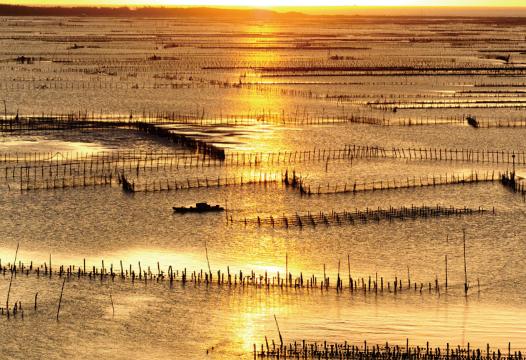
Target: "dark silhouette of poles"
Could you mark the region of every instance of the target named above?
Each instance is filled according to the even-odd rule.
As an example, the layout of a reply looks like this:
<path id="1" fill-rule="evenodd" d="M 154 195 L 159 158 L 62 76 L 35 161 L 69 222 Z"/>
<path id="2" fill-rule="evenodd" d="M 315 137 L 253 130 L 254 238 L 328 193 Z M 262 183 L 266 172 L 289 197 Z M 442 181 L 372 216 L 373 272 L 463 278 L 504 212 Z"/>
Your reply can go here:
<path id="1" fill-rule="evenodd" d="M 59 314 L 61 306 L 62 296 L 63 298 L 63 292 L 66 280 L 66 278 L 65 276 L 63 282 L 60 296 L 57 311 L 56 320 L 59 321 Z"/>
<path id="2" fill-rule="evenodd" d="M 6 310 L 9 318 L 9 302 L 10 292 L 12 284 L 13 277 L 14 273 L 14 271 L 11 271 L 11 276 L 8 290 L 6 302 Z M 17 243 L 17 248 L 15 254 L 14 265 L 12 266 L 16 266 L 17 255 L 18 253 L 19 247 L 19 243 Z"/>
<path id="3" fill-rule="evenodd" d="M 274 313 L 274 317 L 278 332 L 280 340 L 281 346 L 283 346 L 283 340 L 282 335 L 280 331 L 278 322 L 275 314 Z"/>
<path id="4" fill-rule="evenodd" d="M 463 230 L 463 246 L 464 264 L 464 270 L 465 280 L 464 285 L 465 295 L 467 296 L 469 286 L 468 285 L 467 269 L 466 252 L 466 232 L 464 228 Z"/>
<path id="5" fill-rule="evenodd" d="M 209 273 L 210 279 L 210 283 L 212 279 L 212 275 L 209 261 L 208 255 L 207 246 L 206 240 L 205 243 L 205 251 L 206 257 Z"/>

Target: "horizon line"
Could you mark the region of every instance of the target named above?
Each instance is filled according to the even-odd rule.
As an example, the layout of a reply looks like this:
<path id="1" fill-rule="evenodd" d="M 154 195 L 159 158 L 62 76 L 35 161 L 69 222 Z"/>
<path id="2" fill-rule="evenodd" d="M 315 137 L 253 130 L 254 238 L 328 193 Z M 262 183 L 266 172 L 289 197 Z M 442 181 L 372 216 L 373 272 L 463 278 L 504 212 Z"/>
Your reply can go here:
<path id="1" fill-rule="evenodd" d="M 325 5 L 315 6 L 311 5 L 287 6 L 259 6 L 237 5 L 215 5 L 175 4 L 158 4 L 152 5 L 146 4 L 123 4 L 95 3 L 87 5 L 72 5 L 58 3 L 36 4 L 13 4 L 0 2 L 0 6 L 26 7 L 33 8 L 52 8 L 56 7 L 67 8 L 99 8 L 103 7 L 118 8 L 185 8 L 227 9 L 263 10 L 278 9 L 368 9 L 391 8 L 411 8 L 415 9 L 426 8 L 434 8 L 441 9 L 445 8 L 454 9 L 493 9 L 497 8 L 508 9 L 514 8 L 521 9 L 526 9 L 526 4 L 521 6 L 519 5 L 454 5 Z"/>
<path id="2" fill-rule="evenodd" d="M 202 16 L 227 16 L 229 10 L 233 10 L 232 16 L 239 17 L 243 11 L 248 13 L 253 12 L 278 17 L 288 15 L 296 17 L 333 17 L 406 17 L 491 18 L 526 18 L 526 6 L 502 5 L 496 6 L 478 5 L 358 5 L 344 6 L 340 5 L 324 6 L 258 6 L 234 5 L 201 5 L 157 4 L 153 5 L 117 4 L 92 4 L 88 5 L 70 4 L 40 4 L 36 5 L 24 4 L 7 4 L 0 2 L 0 16 L 104 16 L 127 16 L 162 17 L 159 11 L 165 9 L 169 12 L 165 16 L 170 17 L 178 15 L 189 16 L 200 16 L 196 11 L 203 10 Z M 77 10 L 86 10 L 86 13 L 74 12 Z M 181 13 L 177 14 L 178 9 Z M 112 11 L 111 15 L 108 11 Z"/>

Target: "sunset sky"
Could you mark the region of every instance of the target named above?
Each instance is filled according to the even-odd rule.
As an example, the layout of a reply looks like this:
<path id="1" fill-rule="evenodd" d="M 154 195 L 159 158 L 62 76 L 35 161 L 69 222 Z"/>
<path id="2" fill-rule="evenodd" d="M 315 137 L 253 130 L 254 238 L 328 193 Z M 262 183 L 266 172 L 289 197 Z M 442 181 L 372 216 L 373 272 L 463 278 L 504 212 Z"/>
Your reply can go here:
<path id="1" fill-rule="evenodd" d="M 277 6 L 289 8 L 291 7 L 308 6 L 316 7 L 317 6 L 525 6 L 526 2 L 523 0 L 194 0 L 89 0 L 47 0 L 44 2 L 41 0 L 0 0 L 0 3 L 28 5 L 65 5 L 69 6 L 102 5 L 131 5 L 170 6 L 182 5 L 187 6 L 235 6 L 258 7 L 270 7 Z"/>

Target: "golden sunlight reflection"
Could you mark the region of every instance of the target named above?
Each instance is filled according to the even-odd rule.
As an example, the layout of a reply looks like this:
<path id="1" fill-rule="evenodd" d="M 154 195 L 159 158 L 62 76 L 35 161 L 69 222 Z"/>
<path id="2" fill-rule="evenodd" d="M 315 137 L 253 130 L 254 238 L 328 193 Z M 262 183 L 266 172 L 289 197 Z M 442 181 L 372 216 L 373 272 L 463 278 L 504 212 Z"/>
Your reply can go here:
<path id="1" fill-rule="evenodd" d="M 254 341 L 261 333 L 261 328 L 265 321 L 268 315 L 261 311 L 257 310 L 258 311 L 246 312 L 240 314 L 240 318 L 230 324 L 234 329 L 233 333 L 238 335 L 238 342 L 240 342 L 243 350 L 248 352 L 253 348 Z"/>
<path id="2" fill-rule="evenodd" d="M 26 154 L 38 152 L 39 154 L 43 153 L 47 153 L 47 156 L 39 157 L 38 160 L 48 161 L 53 160 L 63 160 L 62 152 L 68 152 L 79 155 L 85 155 L 112 150 L 97 143 L 91 142 L 79 142 L 71 141 L 51 140 L 39 137 L 32 137 L 27 139 L 11 139 L 7 141 L 0 141 L 0 152 L 4 152 L 9 154 L 13 158 L 17 156 L 24 156 L 21 154 Z"/>
<path id="3" fill-rule="evenodd" d="M 189 271 L 206 271 L 208 266 L 204 241 L 203 248 L 185 252 L 175 252 L 168 250 L 149 248 L 135 248 L 113 253 L 108 253 L 103 257 L 90 256 L 82 258 L 74 256 L 69 253 L 59 253 L 45 254 L 41 251 L 24 250 L 22 243 L 16 260 L 28 266 L 31 262 L 34 267 L 48 265 L 50 260 L 54 269 L 60 266 L 67 266 L 71 265 L 79 268 L 85 265 L 88 270 L 95 266 L 99 270 L 104 262 L 104 267 L 109 270 L 111 266 L 115 272 L 120 272 L 121 260 L 124 271 L 132 269 L 137 272 L 140 264 L 143 271 L 150 269 L 152 273 L 157 273 L 158 267 L 165 273 L 171 265 L 174 272 L 183 270 L 185 268 Z M 266 271 L 269 277 L 276 277 L 279 272 L 283 276 L 287 267 L 285 254 L 278 264 L 271 259 L 256 258 L 249 253 L 242 259 L 235 259 L 218 256 L 209 248 L 209 260 L 213 273 L 218 270 L 225 271 L 229 267 L 232 272 L 242 271 L 247 272 L 253 271 L 259 275 L 263 275 Z M 0 247 L 0 259 L 2 264 L 12 263 L 14 259 L 16 247 Z M 295 272 L 295 268 L 301 270 L 302 266 L 298 258 L 289 257 L 288 266 L 289 272 Z M 256 240 L 260 246 L 265 247 L 265 241 L 273 241 L 269 238 L 261 237 Z"/>
<path id="4" fill-rule="evenodd" d="M 276 315 L 282 334 L 287 338 L 312 341 L 324 341 L 329 332 L 333 341 L 348 341 L 352 344 L 357 344 L 365 339 L 374 344 L 383 342 L 388 338 L 392 344 L 404 344 L 407 338 L 412 345 L 425 345 L 426 340 L 435 345 L 442 345 L 445 341 L 467 347 L 468 339 L 480 339 L 476 344 L 471 341 L 471 345 L 482 346 L 489 342 L 492 346 L 505 347 L 509 340 L 518 344 L 524 335 L 526 329 L 523 324 L 519 325 L 510 333 L 508 324 L 512 323 L 517 309 L 504 307 L 497 311 L 493 306 L 483 303 L 471 303 L 460 298 L 451 297 L 436 300 L 444 303 L 444 307 L 435 307 L 432 302 L 425 301 L 413 303 L 410 299 L 388 300 L 382 300 L 381 307 L 333 293 L 314 293 L 296 294 L 292 293 L 276 295 L 271 293 L 250 302 L 236 298 L 231 305 L 238 309 L 238 314 L 225 320 L 225 327 L 231 330 L 235 337 L 234 342 L 239 343 L 246 352 L 252 351 L 254 343 L 263 344 L 264 340 L 263 336 L 268 336 L 268 341 L 272 347 L 272 341 L 279 342 L 274 315 Z M 507 335 L 485 338 L 480 336 L 489 327 L 497 328 Z M 370 332 L 368 325 L 372 322 L 379 323 L 374 332 Z M 324 305 L 322 316 L 319 311 L 321 301 Z M 433 324 L 433 332 L 429 332 L 429 324 Z M 415 316 L 415 306 L 419 307 L 417 316 Z M 349 306 L 336 305 L 343 302 Z M 298 296 L 302 296 L 302 301 L 298 301 Z"/>
<path id="5" fill-rule="evenodd" d="M 211 271 L 215 274 L 218 270 L 225 274 L 228 270 L 233 274 L 237 274 L 241 271 L 246 274 L 253 272 L 257 276 L 268 276 L 269 282 L 277 282 L 278 276 L 283 280 L 287 271 L 292 274 L 294 280 L 301 272 L 305 279 L 313 275 L 321 277 L 324 270 L 323 266 L 313 269 L 311 264 L 306 263 L 300 255 L 288 253 L 282 249 L 286 248 L 286 240 L 265 235 L 259 236 L 254 234 L 244 239 L 246 252 L 243 256 L 219 254 L 212 244 L 208 243 L 208 262 L 204 241 L 201 248 L 193 248 L 176 252 L 168 250 L 150 247 L 146 248 L 138 247 L 110 253 L 106 253 L 102 256 L 96 256 L 78 257 L 71 253 L 63 253 L 55 252 L 48 254 L 41 251 L 26 250 L 22 243 L 18 253 L 17 262 L 21 262 L 27 266 L 31 263 L 34 268 L 48 266 L 50 261 L 55 271 L 61 266 L 74 266 L 73 270 L 81 269 L 85 266 L 86 271 L 91 271 L 93 267 L 100 270 L 103 266 L 109 272 L 111 268 L 116 273 L 125 272 L 133 271 L 138 274 L 139 269 L 156 274 L 160 271 L 166 275 L 169 271 L 170 266 L 174 273 L 180 274 L 185 268 L 189 273 L 202 271 L 207 272 L 209 263 Z M 13 263 L 16 247 L 0 247 L 0 260 L 2 264 Z M 327 266 L 325 270 L 328 276 L 336 276 L 337 266 Z M 262 256 L 261 251 L 255 252 L 249 251 L 255 243 L 269 256 Z M 284 201 L 276 197 L 273 201 Z"/>
<path id="6" fill-rule="evenodd" d="M 236 297 L 230 300 L 232 306 L 238 309 L 239 313 L 234 317 L 227 319 L 228 324 L 224 325 L 231 330 L 235 337 L 234 342 L 239 344 L 241 348 L 244 352 L 249 352 L 253 350 L 254 343 L 260 343 L 264 340 L 262 336 L 267 336 L 270 347 L 277 334 L 275 316 L 279 324 L 286 324 L 289 315 L 295 315 L 295 302 L 288 297 L 275 296 L 272 294 L 268 294 L 260 298 L 261 301 L 248 300 Z M 282 328 L 281 331 L 286 332 L 291 329 Z"/>
<path id="7" fill-rule="evenodd" d="M 67 253 L 56 253 L 45 255 L 41 252 L 28 251 L 22 248 L 23 243 L 18 253 L 18 261 L 27 264 L 31 261 L 35 267 L 45 264 L 49 264 L 50 258 L 53 267 L 62 265 L 67 266 L 71 265 L 84 266 L 84 261 L 88 269 L 93 267 L 100 268 L 104 261 L 104 267 L 108 269 L 113 266 L 114 271 L 120 270 L 120 262 L 123 261 L 124 270 L 129 270 L 130 265 L 134 271 L 138 271 L 139 262 L 145 271 L 149 266 L 153 272 L 157 273 L 157 263 L 165 272 L 168 266 L 177 267 L 178 271 L 187 266 L 189 270 L 194 270 L 205 269 L 206 265 L 206 260 L 203 248 L 203 254 L 191 253 L 177 253 L 149 248 L 136 248 L 109 254 L 103 257 L 91 257 L 79 258 Z M 0 248 L 0 258 L 3 263 L 12 263 L 15 255 L 16 246 L 13 248 Z"/>
<path id="8" fill-rule="evenodd" d="M 253 46 L 265 46 L 265 42 L 271 44 L 278 39 L 272 35 L 280 31 L 278 26 L 261 23 L 259 24 L 250 24 L 243 27 L 243 32 L 251 34 L 265 36 L 262 40 L 257 37 L 251 38 L 255 42 Z M 239 54 L 239 60 L 256 65 L 256 66 L 271 65 L 281 59 L 281 54 L 274 50 L 268 50 L 262 49 L 258 51 L 247 51 L 247 53 Z"/>
<path id="9" fill-rule="evenodd" d="M 260 75 L 253 74 L 249 72 L 240 73 L 239 83 L 243 84 L 235 101 L 238 102 L 259 120 L 264 121 L 267 117 L 277 119 L 282 115 L 284 109 L 288 106 L 287 101 L 287 97 L 283 96 L 277 91 L 262 91 L 256 88 L 260 85 L 252 86 L 251 83 L 261 81 Z M 285 147 L 286 140 L 281 134 L 279 127 L 273 126 L 270 131 L 261 131 L 261 129 L 256 130 L 257 134 L 251 135 L 250 142 L 244 150 L 249 150 L 257 153 L 262 152 L 274 151 Z M 239 54 L 238 58 L 241 63 L 255 64 L 257 66 L 272 66 L 277 64 L 281 59 L 283 54 L 275 50 L 255 49 L 257 50 L 244 50 Z M 244 27 L 243 31 L 248 33 L 259 34 L 263 34 L 269 38 L 265 40 L 273 41 L 272 34 L 280 30 L 274 26 L 257 24 L 257 25 L 250 24 Z M 277 90 L 277 88 L 269 88 L 269 90 Z M 255 46 L 266 46 L 264 45 L 253 45 Z"/>
<path id="10" fill-rule="evenodd" d="M 110 259 L 116 263 L 120 262 L 121 259 L 127 259 L 127 262 L 133 266 L 133 267 L 138 266 L 139 262 L 145 266 L 154 267 L 155 270 L 158 263 L 166 272 L 166 267 L 170 266 L 175 267 L 180 271 L 184 267 L 188 267 L 189 270 L 194 270 L 205 269 L 206 265 L 206 260 L 203 248 L 202 254 L 192 253 L 176 253 L 169 251 L 157 250 L 150 248 L 136 248 L 113 254 Z"/>

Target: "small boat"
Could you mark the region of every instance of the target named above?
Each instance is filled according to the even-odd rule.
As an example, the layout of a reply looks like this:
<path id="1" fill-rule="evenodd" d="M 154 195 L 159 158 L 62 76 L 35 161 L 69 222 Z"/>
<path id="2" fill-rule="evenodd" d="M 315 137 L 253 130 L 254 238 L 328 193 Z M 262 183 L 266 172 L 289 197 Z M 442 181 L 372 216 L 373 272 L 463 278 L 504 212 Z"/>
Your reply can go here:
<path id="1" fill-rule="evenodd" d="M 468 124 L 473 127 L 476 128 L 480 127 L 479 126 L 479 124 L 475 116 L 467 116 L 466 119 Z"/>
<path id="2" fill-rule="evenodd" d="M 209 205 L 209 204 L 205 202 L 200 202 L 202 203 L 196 203 L 195 207 L 189 206 L 191 207 L 173 207 L 174 212 L 183 214 L 186 213 L 198 213 L 215 212 L 219 212 L 224 211 L 224 208 L 218 205 Z"/>

